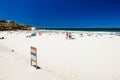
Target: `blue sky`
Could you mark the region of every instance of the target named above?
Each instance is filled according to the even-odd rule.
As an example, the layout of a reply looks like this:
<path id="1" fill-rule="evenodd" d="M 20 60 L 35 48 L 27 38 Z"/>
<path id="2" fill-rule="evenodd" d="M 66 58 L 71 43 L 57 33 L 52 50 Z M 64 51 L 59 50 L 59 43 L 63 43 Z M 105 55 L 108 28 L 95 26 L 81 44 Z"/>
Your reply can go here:
<path id="1" fill-rule="evenodd" d="M 120 28 L 120 0 L 1 0 L 0 3 L 0 19 L 14 20 L 18 22 L 19 23 L 28 24 L 33 26 L 45 28 L 45 27 L 50 28 L 54 27 L 55 28 L 76 28 L 86 28 L 84 27 L 91 28 L 93 27 L 98 28 Z"/>

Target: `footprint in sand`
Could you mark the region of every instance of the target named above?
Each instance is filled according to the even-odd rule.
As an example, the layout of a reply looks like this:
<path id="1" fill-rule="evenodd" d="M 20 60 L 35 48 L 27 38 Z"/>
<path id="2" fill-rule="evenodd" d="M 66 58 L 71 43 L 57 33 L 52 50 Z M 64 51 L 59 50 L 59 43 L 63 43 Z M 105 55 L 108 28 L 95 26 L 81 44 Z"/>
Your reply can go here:
<path id="1" fill-rule="evenodd" d="M 3 57 L 1 56 L 0 56 L 1 59 Z"/>

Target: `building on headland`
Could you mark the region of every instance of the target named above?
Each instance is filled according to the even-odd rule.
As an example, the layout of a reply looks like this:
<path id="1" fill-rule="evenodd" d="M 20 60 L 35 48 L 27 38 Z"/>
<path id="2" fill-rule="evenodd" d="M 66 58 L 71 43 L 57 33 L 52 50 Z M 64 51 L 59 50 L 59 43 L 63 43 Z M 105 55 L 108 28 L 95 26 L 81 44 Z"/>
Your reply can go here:
<path id="1" fill-rule="evenodd" d="M 0 20 L 0 23 L 3 24 L 11 23 L 15 24 L 16 22 L 12 20 Z"/>
<path id="2" fill-rule="evenodd" d="M 17 23 L 15 21 L 7 20 L 8 23 L 15 23 L 13 24 Z"/>
<path id="3" fill-rule="evenodd" d="M 36 28 L 35 27 L 31 27 L 31 29 L 33 32 Z"/>

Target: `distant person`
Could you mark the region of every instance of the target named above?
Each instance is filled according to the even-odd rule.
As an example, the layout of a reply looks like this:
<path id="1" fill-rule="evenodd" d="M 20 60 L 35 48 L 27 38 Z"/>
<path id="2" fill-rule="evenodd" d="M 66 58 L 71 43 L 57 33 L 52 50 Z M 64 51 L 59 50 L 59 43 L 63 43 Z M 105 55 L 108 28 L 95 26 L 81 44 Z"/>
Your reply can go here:
<path id="1" fill-rule="evenodd" d="M 83 34 L 81 32 L 80 37 L 83 37 Z"/>
<path id="2" fill-rule="evenodd" d="M 13 48 L 11 51 L 12 52 L 14 52 Z"/>
<path id="3" fill-rule="evenodd" d="M 69 33 L 69 39 L 75 39 L 73 35 L 71 34 L 73 33 Z"/>
<path id="4" fill-rule="evenodd" d="M 68 39 L 69 35 L 68 31 L 67 33 L 66 31 L 66 39 Z"/>
<path id="5" fill-rule="evenodd" d="M 69 33 L 69 39 L 72 39 L 72 35 L 73 34 Z"/>
<path id="6" fill-rule="evenodd" d="M 42 33 L 41 32 L 38 33 L 41 37 Z"/>

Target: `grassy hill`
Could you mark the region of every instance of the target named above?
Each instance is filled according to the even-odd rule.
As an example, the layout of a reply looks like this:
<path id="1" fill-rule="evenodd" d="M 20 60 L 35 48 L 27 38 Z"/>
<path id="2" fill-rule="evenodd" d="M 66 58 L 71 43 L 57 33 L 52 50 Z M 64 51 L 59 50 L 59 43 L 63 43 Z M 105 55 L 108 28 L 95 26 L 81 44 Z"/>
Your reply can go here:
<path id="1" fill-rule="evenodd" d="M 17 23 L 14 21 L 4 20 L 0 20 L 0 31 L 9 30 L 31 30 L 31 27 L 33 27 L 29 25 L 25 25 Z"/>

